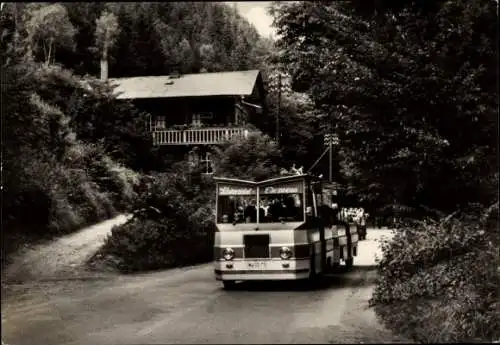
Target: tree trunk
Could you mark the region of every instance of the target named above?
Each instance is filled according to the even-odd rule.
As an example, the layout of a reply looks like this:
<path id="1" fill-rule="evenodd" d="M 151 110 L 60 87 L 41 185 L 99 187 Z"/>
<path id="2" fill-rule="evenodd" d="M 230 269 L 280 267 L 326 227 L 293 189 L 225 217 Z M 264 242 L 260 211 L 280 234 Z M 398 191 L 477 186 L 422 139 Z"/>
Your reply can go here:
<path id="1" fill-rule="evenodd" d="M 52 56 L 52 45 L 53 47 L 52 39 L 49 43 L 48 52 L 47 60 L 46 64 L 48 65 L 51 64 Z"/>
<path id="2" fill-rule="evenodd" d="M 104 44 L 103 51 L 101 58 L 100 65 L 100 78 L 103 82 L 107 81 L 108 77 L 108 58 L 107 46 L 108 45 Z"/>
<path id="3" fill-rule="evenodd" d="M 48 50 L 47 46 L 45 42 L 43 42 L 42 47 L 43 45 L 44 61 L 45 66 L 48 66 L 49 63 Z"/>

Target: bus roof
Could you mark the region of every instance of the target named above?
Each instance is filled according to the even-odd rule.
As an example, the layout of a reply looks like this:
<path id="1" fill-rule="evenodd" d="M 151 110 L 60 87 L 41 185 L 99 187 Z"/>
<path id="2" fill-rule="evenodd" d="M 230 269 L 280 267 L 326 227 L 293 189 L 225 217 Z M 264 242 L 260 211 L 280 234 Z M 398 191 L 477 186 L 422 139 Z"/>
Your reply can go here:
<path id="1" fill-rule="evenodd" d="M 328 181 L 322 183 L 323 190 L 324 189 L 338 189 L 342 188 L 342 185 L 340 183 L 336 182 L 326 182 Z"/>
<path id="2" fill-rule="evenodd" d="M 214 177 L 214 180 L 218 183 L 241 183 L 255 185 L 259 184 L 263 184 L 275 182 L 285 182 L 292 181 L 308 179 L 307 180 L 319 179 L 313 175 L 305 174 L 299 175 L 291 175 L 281 176 L 256 182 L 257 181 L 243 180 L 232 178 L 218 177 Z"/>
<path id="3" fill-rule="evenodd" d="M 248 180 L 244 180 L 232 178 L 218 177 L 213 177 L 214 180 L 218 183 L 224 182 L 229 183 L 242 183 L 254 185 L 258 183 L 253 181 Z"/>

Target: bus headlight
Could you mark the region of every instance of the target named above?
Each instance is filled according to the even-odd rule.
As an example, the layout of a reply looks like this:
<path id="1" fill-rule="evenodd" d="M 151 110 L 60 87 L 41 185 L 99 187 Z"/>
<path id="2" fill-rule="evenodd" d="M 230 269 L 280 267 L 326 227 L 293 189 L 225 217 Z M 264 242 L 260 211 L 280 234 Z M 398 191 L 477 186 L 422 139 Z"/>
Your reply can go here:
<path id="1" fill-rule="evenodd" d="M 223 258 L 228 261 L 232 260 L 234 257 L 234 250 L 231 248 L 225 248 L 223 251 Z"/>
<path id="2" fill-rule="evenodd" d="M 292 251 L 287 247 L 282 247 L 280 250 L 280 257 L 285 260 L 290 259 L 292 255 Z"/>

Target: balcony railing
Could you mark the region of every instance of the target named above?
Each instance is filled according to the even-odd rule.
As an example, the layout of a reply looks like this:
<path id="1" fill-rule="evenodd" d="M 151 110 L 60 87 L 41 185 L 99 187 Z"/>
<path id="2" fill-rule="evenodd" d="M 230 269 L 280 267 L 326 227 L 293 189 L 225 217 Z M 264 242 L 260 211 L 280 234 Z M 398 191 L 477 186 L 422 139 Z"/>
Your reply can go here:
<path id="1" fill-rule="evenodd" d="M 180 130 L 167 129 L 163 130 L 157 128 L 152 132 L 154 145 L 206 145 L 215 144 L 238 137 L 246 137 L 254 131 L 242 127 L 228 128 L 219 127 L 217 128 L 204 128 Z"/>

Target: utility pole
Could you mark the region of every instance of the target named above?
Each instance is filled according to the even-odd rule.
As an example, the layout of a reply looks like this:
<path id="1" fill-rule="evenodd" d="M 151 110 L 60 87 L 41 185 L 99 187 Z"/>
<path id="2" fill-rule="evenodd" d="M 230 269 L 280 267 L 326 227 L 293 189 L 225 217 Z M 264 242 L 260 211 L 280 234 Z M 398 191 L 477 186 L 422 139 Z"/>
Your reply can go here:
<path id="1" fill-rule="evenodd" d="M 329 181 L 332 182 L 333 180 L 333 176 L 332 178 L 333 172 L 333 168 L 332 163 L 333 159 L 332 144 L 331 129 L 330 131 L 329 148 Z"/>
<path id="2" fill-rule="evenodd" d="M 333 163 L 332 165 L 333 157 L 333 147 L 332 149 L 333 143 L 333 138 L 331 130 L 331 126 L 328 126 L 328 133 L 324 135 L 324 145 L 328 147 L 327 148 L 325 152 L 325 154 L 327 150 L 329 154 L 329 181 L 332 182 L 333 180 L 332 176 L 333 174 Z"/>
<path id="3" fill-rule="evenodd" d="M 327 146 L 327 150 L 329 153 L 329 181 L 333 183 L 333 146 L 335 146 L 339 144 L 339 140 L 336 134 L 333 129 L 334 128 L 333 123 L 333 117 L 331 113 L 330 116 L 330 121 L 328 127 L 328 131 L 326 135 L 325 133 L 324 140 L 324 145 Z"/>
<path id="4" fill-rule="evenodd" d="M 279 145 L 280 133 L 279 122 L 281 103 L 281 73 L 279 70 L 278 77 L 278 106 L 276 118 L 276 141 Z"/>
<path id="5" fill-rule="evenodd" d="M 329 177 L 329 181 L 333 183 L 333 151 L 332 147 L 333 141 L 333 116 L 331 111 L 330 112 L 329 130 Z"/>

